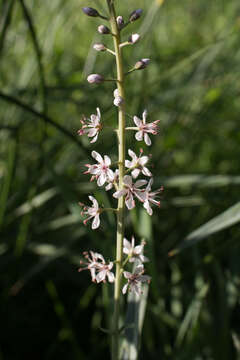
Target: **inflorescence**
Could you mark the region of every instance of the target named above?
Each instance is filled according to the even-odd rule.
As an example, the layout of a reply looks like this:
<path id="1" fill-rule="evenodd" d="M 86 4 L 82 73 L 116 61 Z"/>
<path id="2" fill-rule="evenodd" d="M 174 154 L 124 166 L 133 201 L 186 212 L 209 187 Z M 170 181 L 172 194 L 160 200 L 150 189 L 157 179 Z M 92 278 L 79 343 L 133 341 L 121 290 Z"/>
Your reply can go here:
<path id="1" fill-rule="evenodd" d="M 163 191 L 163 187 L 152 191 L 153 178 L 151 172 L 147 166 L 151 156 L 143 155 L 142 148 L 138 156 L 132 149 L 127 150 L 130 159 L 125 160 L 124 172 L 121 185 L 119 183 L 119 169 L 115 167 L 108 155 L 102 155 L 94 150 L 90 153 L 95 162 L 85 165 L 87 169 L 84 173 L 91 176 L 89 181 L 96 181 L 98 187 L 104 187 L 106 191 L 113 191 L 113 198 L 118 199 L 123 197 L 125 205 L 128 210 L 132 210 L 136 205 L 136 200 L 141 203 L 149 215 L 153 214 L 152 204 L 160 207 L 159 195 Z M 127 280 L 122 288 L 122 293 L 125 294 L 127 290 L 132 291 L 137 295 L 141 295 L 141 283 L 150 282 L 151 278 L 144 274 L 144 263 L 149 260 L 143 255 L 145 241 L 140 245 L 135 245 L 135 240 L 133 236 L 130 242 L 124 237 L 122 251 L 126 257 L 122 263 L 121 275 Z M 115 262 L 111 261 L 107 264 L 102 254 L 91 251 L 83 253 L 85 260 L 80 262 L 81 266 L 79 271 L 85 270 L 89 270 L 91 275 L 92 281 L 98 283 L 108 281 L 112 283 L 115 281 L 115 276 L 112 270 L 114 266 Z M 156 120 L 152 122 L 147 122 L 147 111 L 143 110 L 142 119 L 137 116 L 133 115 L 133 126 L 125 127 L 124 131 L 135 131 L 135 140 L 144 142 L 147 146 L 151 145 L 151 135 L 158 135 L 158 124 L 160 120 Z M 97 106 L 96 114 L 92 114 L 89 119 L 84 117 L 81 121 L 82 126 L 77 135 L 86 135 L 90 138 L 90 143 L 95 143 L 98 139 L 99 134 L 104 128 L 101 118 L 101 112 Z M 86 225 L 89 220 L 92 220 L 91 229 L 97 229 L 100 225 L 100 215 L 106 210 L 118 212 L 118 208 L 108 209 L 99 206 L 98 201 L 92 196 L 88 196 L 93 205 L 89 206 L 79 203 L 82 208 L 81 214 L 85 217 L 84 224 Z M 126 23 L 121 15 L 115 19 L 119 32 L 128 25 L 139 19 L 142 14 L 142 9 L 137 9 L 130 14 Z M 151 60 L 147 58 L 144 58 L 137 61 L 132 69 L 125 74 L 129 74 L 136 70 L 141 70 L 146 68 Z M 105 81 L 110 81 L 102 75 L 98 74 L 91 74 L 87 77 L 87 81 L 92 84 L 99 84 Z M 119 48 L 136 44 L 140 39 L 140 35 L 135 33 L 128 36 L 128 40 L 120 44 Z M 81 10 L 88 16 L 101 18 L 105 20 L 110 20 L 102 15 L 95 9 L 89 7 L 85 7 Z M 120 109 L 124 104 L 124 100 L 119 94 L 118 88 L 113 91 L 113 104 Z M 107 26 L 100 24 L 97 29 L 99 34 L 116 36 Z M 116 56 L 115 52 L 107 48 L 103 43 L 97 43 L 92 47 L 97 51 L 106 51 Z M 134 269 L 132 273 L 125 270 L 125 266 L 129 263 L 134 263 Z M 142 174 L 145 178 L 139 179 Z"/>

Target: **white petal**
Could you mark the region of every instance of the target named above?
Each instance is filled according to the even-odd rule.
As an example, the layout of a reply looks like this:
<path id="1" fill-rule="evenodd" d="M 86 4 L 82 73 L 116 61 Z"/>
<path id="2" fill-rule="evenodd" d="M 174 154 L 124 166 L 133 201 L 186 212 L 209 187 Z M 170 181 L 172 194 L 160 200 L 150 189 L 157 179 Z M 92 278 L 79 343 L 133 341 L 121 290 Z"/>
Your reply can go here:
<path id="1" fill-rule="evenodd" d="M 128 197 L 126 197 L 125 202 L 126 205 L 128 209 L 129 210 L 133 209 L 135 206 L 135 202 L 131 193 L 130 193 Z"/>
<path id="2" fill-rule="evenodd" d="M 88 131 L 88 137 L 92 137 L 96 135 L 97 131 L 97 129 L 95 128 L 90 128 Z"/>
<path id="3" fill-rule="evenodd" d="M 98 137 L 98 132 L 95 137 L 89 142 L 92 143 L 96 142 Z"/>
<path id="4" fill-rule="evenodd" d="M 98 206 L 99 208 L 97 200 L 92 196 L 89 196 L 89 198 L 93 203 L 93 208 L 94 206 L 95 210 L 98 210 Z"/>
<path id="5" fill-rule="evenodd" d="M 139 245 L 134 248 L 134 253 L 138 255 L 142 253 L 144 246 L 143 245 Z"/>
<path id="6" fill-rule="evenodd" d="M 142 141 L 143 139 L 143 131 L 138 131 L 135 135 L 136 140 L 138 141 Z"/>
<path id="7" fill-rule="evenodd" d="M 150 176 L 148 177 L 152 176 L 152 174 L 147 167 L 143 167 L 142 172 L 145 176 Z"/>
<path id="8" fill-rule="evenodd" d="M 108 190 L 112 189 L 113 185 L 112 183 L 109 183 L 105 188 L 106 191 L 110 191 Z"/>
<path id="9" fill-rule="evenodd" d="M 91 154 L 92 156 L 92 157 L 98 161 L 100 163 L 104 162 L 103 161 L 103 158 L 102 157 L 98 152 L 94 151 L 93 150 Z"/>
<path id="10" fill-rule="evenodd" d="M 109 283 L 110 282 L 114 282 L 114 278 L 115 280 L 114 275 L 112 272 L 108 272 L 107 275 Z"/>
<path id="11" fill-rule="evenodd" d="M 132 177 L 129 175 L 125 175 L 123 179 L 124 184 L 130 187 L 132 187 Z"/>
<path id="12" fill-rule="evenodd" d="M 97 180 L 97 185 L 100 186 L 104 185 L 104 184 L 106 181 L 106 174 L 105 173 L 101 173 Z"/>
<path id="13" fill-rule="evenodd" d="M 97 110 L 97 115 L 100 122 L 101 116 L 100 109 L 99 108 L 95 109 Z"/>
<path id="14" fill-rule="evenodd" d="M 111 164 L 111 159 L 106 155 L 104 155 L 104 164 L 105 162 L 106 166 L 110 166 Z"/>
<path id="15" fill-rule="evenodd" d="M 142 116 L 143 116 L 143 122 L 145 125 L 146 121 L 147 115 L 147 110 L 145 109 Z"/>
<path id="16" fill-rule="evenodd" d="M 133 117 L 134 122 L 138 128 L 139 127 L 142 125 L 142 120 L 141 120 L 136 116 Z"/>
<path id="17" fill-rule="evenodd" d="M 131 168 L 132 166 L 132 162 L 128 160 L 125 160 L 125 165 L 127 168 Z"/>
<path id="18" fill-rule="evenodd" d="M 138 168 L 134 169 L 131 173 L 131 174 L 134 179 L 137 178 L 140 172 L 140 169 L 136 169 Z"/>
<path id="19" fill-rule="evenodd" d="M 136 160 L 137 158 L 136 154 L 130 149 L 128 149 L 128 153 L 130 157 L 132 157 L 133 160 Z"/>
<path id="20" fill-rule="evenodd" d="M 96 277 L 96 279 L 97 283 L 98 283 L 104 280 L 106 276 L 107 272 L 107 271 L 108 270 L 104 269 L 98 273 Z"/>
<path id="21" fill-rule="evenodd" d="M 147 180 L 142 180 L 144 179 L 140 180 L 137 180 L 135 184 L 135 187 L 138 188 L 146 184 L 147 184 Z"/>
<path id="22" fill-rule="evenodd" d="M 130 242 L 125 238 L 123 240 L 123 246 L 129 250 L 133 249 L 132 248 L 132 246 Z"/>
<path id="23" fill-rule="evenodd" d="M 122 291 L 123 292 L 121 293 L 126 294 L 128 286 L 128 283 L 127 283 L 123 286 Z"/>
<path id="24" fill-rule="evenodd" d="M 126 279 L 130 279 L 132 276 L 132 274 L 130 272 L 124 271 L 123 274 Z"/>
<path id="25" fill-rule="evenodd" d="M 126 195 L 127 191 L 126 189 L 121 189 L 123 190 L 119 190 L 114 193 L 113 192 L 113 197 L 116 198 L 120 198 L 122 196 Z"/>
<path id="26" fill-rule="evenodd" d="M 153 212 L 152 208 L 151 208 L 148 200 L 147 199 L 144 203 L 143 207 L 147 210 L 147 212 L 150 216 L 154 213 Z"/>
<path id="27" fill-rule="evenodd" d="M 148 134 L 146 133 L 144 133 L 144 140 L 146 144 L 146 145 L 150 146 L 151 144 L 151 140 Z"/>
<path id="28" fill-rule="evenodd" d="M 100 223 L 100 218 L 98 213 L 94 218 L 92 222 L 92 229 L 97 229 L 99 227 Z"/>
<path id="29" fill-rule="evenodd" d="M 110 169 L 108 169 L 107 174 L 109 180 L 112 181 L 114 180 L 114 172 Z"/>
<path id="30" fill-rule="evenodd" d="M 140 157 L 140 158 L 138 162 L 141 166 L 143 166 L 148 162 L 149 158 L 148 156 L 144 156 Z"/>

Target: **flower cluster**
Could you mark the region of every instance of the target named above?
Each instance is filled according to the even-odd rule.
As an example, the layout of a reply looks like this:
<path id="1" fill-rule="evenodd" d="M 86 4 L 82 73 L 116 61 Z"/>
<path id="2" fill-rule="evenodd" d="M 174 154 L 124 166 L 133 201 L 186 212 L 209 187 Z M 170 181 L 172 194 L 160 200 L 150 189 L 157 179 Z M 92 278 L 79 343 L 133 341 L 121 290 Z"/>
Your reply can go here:
<path id="1" fill-rule="evenodd" d="M 97 229 L 100 225 L 100 214 L 104 211 L 114 211 L 117 215 L 117 221 L 125 221 L 120 218 L 120 203 L 124 203 L 128 210 L 132 210 L 136 205 L 136 200 L 141 203 L 149 215 L 153 214 L 152 205 L 160 206 L 159 196 L 164 188 L 152 190 L 153 176 L 149 168 L 150 156 L 145 155 L 142 148 L 138 156 L 131 148 L 127 151 L 129 158 L 125 159 L 124 145 L 122 145 L 121 156 L 115 165 L 108 155 L 102 155 L 94 149 L 90 154 L 95 161 L 86 164 L 84 174 L 90 175 L 90 181 L 96 181 L 97 187 L 105 187 L 106 192 L 112 190 L 112 198 L 118 200 L 118 208 L 102 208 L 95 197 L 89 196 L 92 206 L 87 206 L 79 202 L 82 209 L 81 215 L 86 219 L 82 222 L 86 225 L 88 221 L 92 220 L 91 229 Z M 122 231 L 121 238 L 122 249 L 120 259 L 116 258 L 116 267 L 120 268 L 116 276 L 112 271 L 114 264 L 113 260 L 107 263 L 102 255 L 92 251 L 84 253 L 85 260 L 80 262 L 82 267 L 78 271 L 86 270 L 90 271 L 93 282 L 119 282 L 122 275 L 126 280 L 122 290 L 123 295 L 128 291 L 132 291 L 137 295 L 141 295 L 141 283 L 150 282 L 151 278 L 144 274 L 144 263 L 149 260 L 144 255 L 144 242 L 136 246 L 133 235 L 131 241 L 126 240 Z M 113 103 L 118 109 L 119 119 L 125 117 L 125 101 L 123 85 L 123 74 L 130 74 L 135 71 L 144 69 L 149 65 L 150 59 L 144 58 L 136 61 L 134 66 L 127 72 L 118 69 L 122 64 L 119 58 L 125 46 L 133 46 L 140 41 L 141 37 L 138 33 L 129 34 L 125 41 L 121 42 L 121 30 L 140 18 L 143 10 L 137 9 L 130 13 L 129 18 L 125 21 L 122 15 L 115 17 L 115 11 L 110 12 L 111 19 L 110 24 L 111 29 L 101 23 L 97 28 L 98 33 L 104 36 L 110 35 L 115 37 L 113 51 L 102 43 L 97 43 L 92 46 L 98 52 L 110 53 L 115 56 L 118 70 L 117 79 L 108 79 L 100 74 L 88 74 L 87 81 L 91 84 L 100 84 L 106 81 L 113 81 L 117 83 L 117 87 L 113 92 Z M 158 134 L 158 120 L 147 122 L 147 111 L 143 110 L 142 119 L 135 115 L 132 116 L 132 126 L 123 126 L 116 131 L 120 145 L 124 143 L 124 133 L 129 130 L 134 131 L 136 141 L 143 142 L 149 147 L 152 143 L 151 137 Z M 88 118 L 84 117 L 81 121 L 82 126 L 77 135 L 87 135 L 90 139 L 90 143 L 95 143 L 98 139 L 99 132 L 104 128 L 99 107 L 97 107 L 97 113 L 92 115 Z M 84 6 L 83 11 L 86 16 L 110 20 L 95 9 Z M 132 272 L 127 271 L 129 264 L 134 264 Z M 109 8 L 114 7 L 113 2 L 109 2 Z M 124 229 L 123 222 L 120 227 Z M 119 123 L 124 124 L 124 120 Z"/>

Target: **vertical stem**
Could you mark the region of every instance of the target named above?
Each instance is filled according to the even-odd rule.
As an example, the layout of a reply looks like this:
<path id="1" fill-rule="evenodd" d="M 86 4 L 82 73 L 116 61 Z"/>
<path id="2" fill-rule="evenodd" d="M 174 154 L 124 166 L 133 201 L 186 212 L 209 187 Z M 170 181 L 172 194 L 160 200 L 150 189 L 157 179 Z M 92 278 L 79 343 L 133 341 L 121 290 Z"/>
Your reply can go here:
<path id="1" fill-rule="evenodd" d="M 119 179 L 119 189 L 123 189 L 123 181 L 125 165 L 125 100 L 123 82 L 124 78 L 122 56 L 121 49 L 119 46 L 121 42 L 120 33 L 116 21 L 116 16 L 114 6 L 112 0 L 107 0 L 109 10 L 111 30 L 113 34 L 114 48 L 116 56 L 117 80 L 117 84 L 119 95 L 123 100 L 123 104 L 118 107 L 118 157 Z M 118 201 L 117 226 L 116 249 L 116 270 L 114 294 L 114 308 L 112 329 L 113 333 L 112 338 L 112 360 L 119 360 L 119 325 L 120 305 L 121 283 L 122 257 L 124 230 L 124 197 L 120 197 Z"/>

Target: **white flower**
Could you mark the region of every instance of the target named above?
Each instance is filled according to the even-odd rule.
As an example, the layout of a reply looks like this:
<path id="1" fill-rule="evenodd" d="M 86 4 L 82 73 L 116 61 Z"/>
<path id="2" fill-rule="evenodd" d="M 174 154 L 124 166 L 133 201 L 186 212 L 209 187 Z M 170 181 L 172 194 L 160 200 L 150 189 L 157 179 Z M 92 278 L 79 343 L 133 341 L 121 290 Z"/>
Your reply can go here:
<path id="1" fill-rule="evenodd" d="M 137 260 L 139 260 L 141 263 L 149 261 L 148 258 L 143 255 L 143 254 L 145 243 L 144 243 L 141 245 L 135 246 L 135 240 L 133 236 L 132 235 L 132 239 L 131 243 L 125 238 L 124 237 L 123 244 L 123 253 L 127 255 L 129 258 L 129 262 L 133 262 Z"/>
<path id="2" fill-rule="evenodd" d="M 147 111 L 145 110 L 144 109 L 143 116 L 143 120 L 140 119 L 136 116 L 133 117 L 133 119 L 135 123 L 138 128 L 138 132 L 135 135 L 136 140 L 141 141 L 144 139 L 146 145 L 150 146 L 151 144 L 151 140 L 148 134 L 149 133 L 156 135 L 158 132 L 157 125 L 160 120 L 157 120 L 151 123 L 146 124 Z"/>
<path id="3" fill-rule="evenodd" d="M 91 259 L 87 251 L 83 253 L 84 257 L 88 260 L 86 261 L 88 262 L 80 261 L 80 265 L 81 265 L 85 264 L 86 266 L 77 270 L 80 272 L 83 270 L 90 270 L 92 281 L 97 283 L 102 282 L 100 281 L 106 282 L 106 276 L 109 282 L 114 282 L 114 274 L 109 270 L 111 270 L 113 266 L 113 262 L 109 262 L 107 265 L 104 258 L 101 254 L 90 251 Z"/>
<path id="4" fill-rule="evenodd" d="M 140 151 L 140 155 L 138 158 L 137 156 L 133 151 L 129 149 L 128 152 L 129 156 L 133 159 L 131 161 L 127 160 L 125 160 L 125 166 L 130 169 L 132 169 L 131 174 L 133 178 L 137 178 L 141 171 L 143 175 L 148 176 L 152 176 L 152 175 L 148 168 L 145 166 L 149 159 L 149 157 L 147 156 L 142 156 L 142 148 Z"/>
<path id="5" fill-rule="evenodd" d="M 131 44 L 135 44 L 138 40 L 139 42 L 140 36 L 140 35 L 136 33 L 129 36 L 131 37 L 128 38 L 128 42 Z"/>
<path id="6" fill-rule="evenodd" d="M 98 136 L 99 132 L 102 128 L 102 126 L 100 122 L 101 120 L 101 115 L 100 110 L 101 109 L 97 108 L 97 115 L 93 114 L 91 115 L 90 119 L 86 119 L 81 120 L 82 125 L 83 124 L 81 129 L 77 131 L 80 136 L 86 133 L 89 138 L 94 138 L 89 142 L 93 143 L 97 141 Z"/>
<path id="7" fill-rule="evenodd" d="M 89 196 L 89 198 L 92 202 L 94 204 L 90 207 L 85 205 L 81 203 L 78 204 L 81 206 L 83 206 L 83 209 L 81 213 L 83 215 L 89 215 L 89 217 L 83 221 L 84 225 L 86 225 L 87 221 L 93 218 L 92 225 L 92 229 L 96 229 L 99 227 L 100 223 L 100 217 L 101 209 L 99 209 L 99 206 L 97 201 L 93 196 Z"/>
<path id="8" fill-rule="evenodd" d="M 141 283 L 147 282 L 149 283 L 151 279 L 151 277 L 146 275 L 143 275 L 144 271 L 144 268 L 142 264 L 141 264 L 137 266 L 134 272 L 135 273 L 132 273 L 125 271 L 123 273 L 124 276 L 128 281 L 123 287 L 122 291 L 124 295 L 126 293 L 128 288 L 129 288 L 129 292 L 130 291 L 136 292 L 134 293 L 139 296 L 142 292 L 141 291 Z"/>
<path id="9" fill-rule="evenodd" d="M 147 181 L 145 180 L 139 180 L 134 184 L 133 185 L 132 178 L 130 175 L 125 175 L 123 179 L 124 187 L 123 189 L 116 191 L 113 195 L 113 197 L 118 198 L 119 198 L 126 195 L 125 202 L 126 205 L 129 210 L 133 209 L 135 206 L 135 201 L 133 197 L 134 196 L 135 196 L 142 202 L 144 202 L 145 198 L 145 194 L 143 189 L 139 189 L 139 188 L 147 183 Z"/>
<path id="10" fill-rule="evenodd" d="M 84 165 L 89 168 L 88 169 L 85 173 L 86 174 L 88 173 L 93 175 L 92 180 L 96 178 L 97 180 L 97 186 L 101 186 L 105 184 L 105 182 L 109 182 L 114 181 L 114 173 L 109 167 L 111 164 L 111 159 L 106 155 L 104 155 L 104 160 L 102 157 L 98 152 L 94 151 L 93 150 L 91 154 L 94 159 L 98 161 L 98 164 L 94 164 L 92 165 L 88 164 Z"/>
<path id="11" fill-rule="evenodd" d="M 150 204 L 151 203 L 160 207 L 160 201 L 158 201 L 154 199 L 159 193 L 163 191 L 163 187 L 160 188 L 152 192 L 151 189 L 151 187 L 153 183 L 153 179 L 151 178 L 145 190 L 145 194 L 144 207 L 147 211 L 149 215 L 152 215 L 153 212 L 151 207 Z"/>

